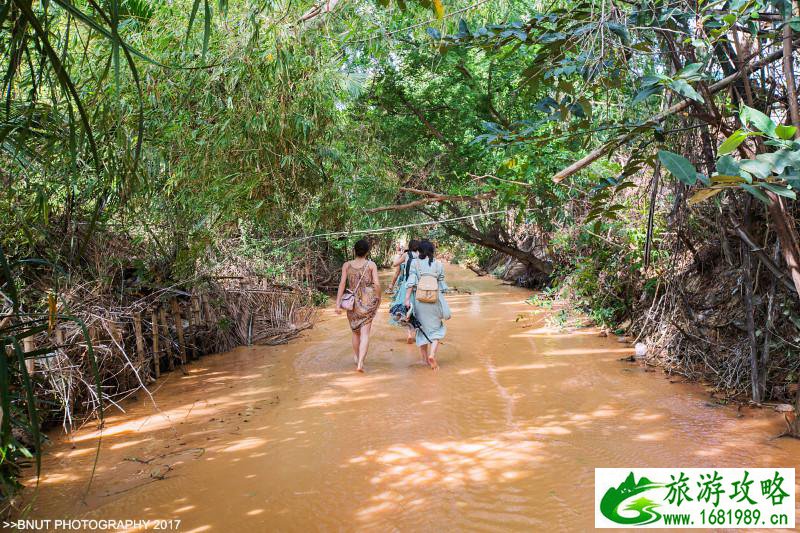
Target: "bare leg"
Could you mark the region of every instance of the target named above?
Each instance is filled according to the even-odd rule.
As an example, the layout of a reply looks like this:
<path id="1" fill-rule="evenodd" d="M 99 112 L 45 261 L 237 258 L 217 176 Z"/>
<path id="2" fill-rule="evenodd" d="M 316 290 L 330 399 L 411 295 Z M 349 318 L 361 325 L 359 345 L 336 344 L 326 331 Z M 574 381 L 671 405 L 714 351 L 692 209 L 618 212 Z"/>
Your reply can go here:
<path id="1" fill-rule="evenodd" d="M 415 342 L 416 332 L 414 328 L 412 327 L 407 327 L 407 338 L 406 340 L 408 344 L 412 344 Z"/>
<path id="2" fill-rule="evenodd" d="M 423 363 L 428 364 L 428 344 L 424 344 L 419 347 L 419 348 L 421 356 Z"/>
<path id="3" fill-rule="evenodd" d="M 427 361 L 433 370 L 438 370 L 439 368 L 438 364 L 435 358 L 435 355 L 438 348 L 439 344 L 438 340 L 434 340 L 430 346 L 429 352 L 428 356 Z"/>
<path id="4" fill-rule="evenodd" d="M 359 347 L 360 349 L 361 335 L 360 330 L 355 330 L 357 331 L 352 331 L 352 346 L 354 354 L 354 364 L 358 365 Z"/>
<path id="5" fill-rule="evenodd" d="M 363 367 L 366 356 L 368 350 L 370 337 L 370 332 L 372 324 L 371 322 L 364 325 L 360 328 L 360 341 L 357 365 L 357 370 L 360 372 L 364 372 Z"/>

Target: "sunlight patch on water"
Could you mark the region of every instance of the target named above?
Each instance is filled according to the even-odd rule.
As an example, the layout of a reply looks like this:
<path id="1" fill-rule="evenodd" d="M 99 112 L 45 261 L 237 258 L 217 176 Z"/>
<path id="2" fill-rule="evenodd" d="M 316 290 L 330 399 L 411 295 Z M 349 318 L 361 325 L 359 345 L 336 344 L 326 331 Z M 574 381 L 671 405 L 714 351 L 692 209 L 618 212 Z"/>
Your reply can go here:
<path id="1" fill-rule="evenodd" d="M 241 440 L 231 445 L 224 448 L 220 451 L 227 453 L 235 452 L 254 449 L 262 446 L 270 442 L 262 438 L 256 437 L 249 437 Z"/>

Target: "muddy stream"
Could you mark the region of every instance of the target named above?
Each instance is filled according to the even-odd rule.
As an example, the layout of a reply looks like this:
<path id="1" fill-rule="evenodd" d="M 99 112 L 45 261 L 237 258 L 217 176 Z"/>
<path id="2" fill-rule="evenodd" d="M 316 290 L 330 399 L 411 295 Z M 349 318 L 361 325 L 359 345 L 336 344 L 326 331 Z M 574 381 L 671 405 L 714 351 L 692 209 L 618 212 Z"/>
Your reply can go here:
<path id="1" fill-rule="evenodd" d="M 448 271 L 449 284 L 465 291 L 447 296 L 454 314 L 440 357 L 441 371 L 433 372 L 419 362 L 415 346 L 405 345 L 403 332 L 386 324 L 386 297 L 376 321 L 365 375 L 354 373 L 347 320 L 324 309 L 317 325 L 302 338 L 280 347 L 244 347 L 227 354 L 210 356 L 165 376 L 152 386 L 156 405 L 145 395 L 123 405 L 127 413 L 112 412 L 102 433 L 100 458 L 88 496 L 86 490 L 100 434 L 95 425 L 66 438 L 55 433 L 46 452 L 40 486 L 32 504 L 31 518 L 180 519 L 181 532 L 219 531 L 402 530 L 584 530 L 593 526 L 594 467 L 796 467 L 800 461 L 800 441 L 771 438 L 782 431 L 783 421 L 777 413 L 717 406 L 701 386 L 680 383 L 620 359 L 633 353 L 629 346 L 590 330 L 563 331 L 547 326 L 547 311 L 517 322 L 517 315 L 535 310 L 524 302 L 531 293 L 452 265 Z"/>

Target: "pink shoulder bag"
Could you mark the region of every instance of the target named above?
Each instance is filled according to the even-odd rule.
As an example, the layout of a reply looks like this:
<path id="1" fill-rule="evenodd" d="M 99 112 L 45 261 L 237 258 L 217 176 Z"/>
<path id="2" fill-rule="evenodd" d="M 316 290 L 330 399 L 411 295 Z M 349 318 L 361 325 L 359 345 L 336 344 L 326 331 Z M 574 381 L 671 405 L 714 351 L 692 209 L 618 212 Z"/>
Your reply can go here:
<path id="1" fill-rule="evenodd" d="M 369 269 L 365 268 L 362 272 L 357 284 L 354 290 L 346 289 L 344 294 L 340 302 L 340 308 L 347 310 L 353 310 L 355 302 L 355 294 L 358 290 L 363 279 L 364 275 Z"/>

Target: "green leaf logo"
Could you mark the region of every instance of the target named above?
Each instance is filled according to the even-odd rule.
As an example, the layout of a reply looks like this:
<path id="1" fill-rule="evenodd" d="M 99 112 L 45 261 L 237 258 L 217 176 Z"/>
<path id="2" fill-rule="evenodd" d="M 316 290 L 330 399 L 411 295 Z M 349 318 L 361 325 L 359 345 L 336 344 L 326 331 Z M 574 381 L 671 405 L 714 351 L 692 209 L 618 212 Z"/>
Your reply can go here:
<path id="1" fill-rule="evenodd" d="M 637 483 L 632 472 L 617 488 L 612 487 L 607 490 L 600 503 L 600 511 L 608 519 L 616 523 L 626 525 L 645 525 L 658 521 L 662 516 L 654 509 L 660 505 L 643 496 L 631 501 L 632 498 L 649 490 L 663 487 L 663 483 L 655 483 L 643 476 Z M 624 516 L 619 513 L 620 507 L 628 501 L 625 511 L 633 511 L 637 514 L 626 513 Z"/>

